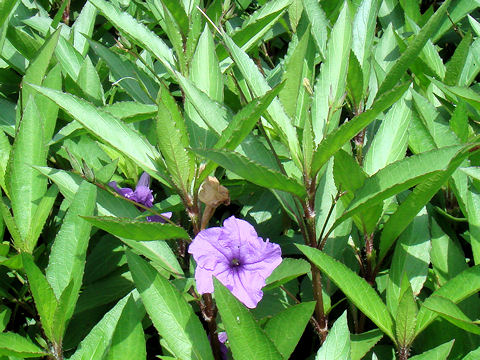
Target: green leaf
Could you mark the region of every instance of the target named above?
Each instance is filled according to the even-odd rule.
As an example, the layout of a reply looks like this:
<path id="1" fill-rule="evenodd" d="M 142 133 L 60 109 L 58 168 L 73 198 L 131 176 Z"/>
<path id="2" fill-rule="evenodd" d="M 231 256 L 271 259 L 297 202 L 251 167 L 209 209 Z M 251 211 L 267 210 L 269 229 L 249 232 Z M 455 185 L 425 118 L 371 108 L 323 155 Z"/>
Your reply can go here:
<path id="1" fill-rule="evenodd" d="M 0 0 L 0 28 L 3 26 L 5 21 L 8 17 L 19 1 L 20 0 Z"/>
<path id="2" fill-rule="evenodd" d="M 206 150 L 198 149 L 193 149 L 194 152 L 215 162 L 249 181 L 266 188 L 276 189 L 288 192 L 296 195 L 302 198 L 306 195 L 306 191 L 302 185 L 296 181 L 280 173 L 270 169 L 252 161 L 240 154 L 231 151 L 225 150 L 210 149 Z"/>
<path id="3" fill-rule="evenodd" d="M 136 20 L 127 12 L 122 11 L 114 6 L 114 5 L 103 0 L 91 0 L 90 2 L 102 12 L 102 13 L 112 24 L 138 43 L 142 48 L 146 49 L 154 55 L 168 70 L 172 71 L 175 67 L 175 62 L 173 54 L 170 48 L 165 44 L 161 38 L 156 36 L 154 32 L 150 31 L 147 27 Z"/>
<path id="4" fill-rule="evenodd" d="M 104 359 L 105 354 L 111 346 L 115 330 L 128 301 L 132 295 L 135 299 L 138 298 L 138 293 L 135 291 L 121 299 L 109 312 L 107 312 L 79 345 L 76 351 L 70 358 L 70 360 L 84 360 L 82 359 L 99 360 Z"/>
<path id="5" fill-rule="evenodd" d="M 150 222 L 126 218 L 122 218 L 106 216 L 88 217 L 89 216 L 83 218 L 95 226 L 121 238 L 130 239 L 140 241 L 168 240 L 173 239 L 188 239 L 190 238 L 187 232 L 179 226 L 167 223 L 166 224 L 158 222 Z"/>
<path id="6" fill-rule="evenodd" d="M 34 217 L 35 221 L 32 223 L 27 236 L 25 240 L 25 247 L 29 249 L 34 249 L 36 246 L 39 237 L 42 231 L 46 221 L 51 211 L 57 196 L 58 192 L 58 186 L 52 185 L 47 191 L 44 196 L 41 200 L 36 210 Z"/>
<path id="7" fill-rule="evenodd" d="M 361 66 L 355 54 L 351 52 L 349 59 L 349 63 L 347 77 L 347 89 L 352 101 L 355 108 L 359 110 L 361 102 L 363 99 L 364 77 Z"/>
<path id="8" fill-rule="evenodd" d="M 139 360 L 146 359 L 146 346 L 145 337 L 142 325 L 142 320 L 145 314 L 143 306 L 139 307 L 139 304 L 136 304 L 134 298 L 130 295 L 119 319 L 112 338 L 111 346 L 105 360 L 126 360 L 137 359 Z"/>
<path id="9" fill-rule="evenodd" d="M 439 169 L 432 172 L 430 176 L 417 186 L 404 202 L 399 206 L 392 216 L 388 220 L 383 229 L 380 241 L 380 250 L 379 259 L 383 259 L 396 238 L 408 225 L 414 217 L 420 210 L 437 192 L 452 175 L 465 159 L 469 156 L 472 145 L 467 145 L 457 151 L 444 170 Z M 448 152 L 448 149 L 454 149 L 455 147 L 447 147 L 434 150 L 424 154 L 431 154 L 438 151 L 439 156 L 429 161 L 436 161 L 440 164 L 444 159 L 440 152 L 444 149 Z M 397 178 L 403 177 L 404 170 L 398 169 Z M 413 167 L 408 170 L 413 175 L 413 169 L 418 165 L 412 163 Z"/>
<path id="10" fill-rule="evenodd" d="M 464 360 L 473 360 L 477 359 L 480 355 L 480 347 L 476 348 L 478 349 L 473 350 L 466 355 L 463 359 Z"/>
<path id="11" fill-rule="evenodd" d="M 456 326 L 464 330 L 477 335 L 480 335 L 480 327 L 474 324 L 471 319 L 468 318 L 457 305 L 450 300 L 440 296 L 431 296 L 428 301 L 424 305 L 427 309 L 431 310 L 437 313 L 451 323 Z"/>
<path id="12" fill-rule="evenodd" d="M 37 172 L 32 166 L 34 165 L 41 166 L 46 165 L 46 152 L 43 142 L 42 121 L 42 117 L 39 112 L 33 97 L 31 97 L 26 106 L 11 153 L 9 166 L 7 184 L 11 198 L 12 208 L 16 225 L 23 239 L 27 237 L 29 230 L 32 226 L 38 205 L 46 190 L 47 186 L 46 178 Z M 22 250 L 30 252 L 34 249 L 28 249 L 24 247 Z M 28 246 L 25 242 L 24 246 Z"/>
<path id="13" fill-rule="evenodd" d="M 265 326 L 264 330 L 267 335 L 272 341 L 285 360 L 288 359 L 297 345 L 302 335 L 315 308 L 315 302 L 304 302 L 288 308 L 272 317 Z"/>
<path id="14" fill-rule="evenodd" d="M 472 250 L 474 262 L 476 265 L 480 264 L 480 192 L 470 183 L 469 190 L 467 193 L 467 215 L 469 228 L 470 238 L 470 242 Z"/>
<path id="15" fill-rule="evenodd" d="M 70 283 L 74 283 L 69 291 L 70 295 L 65 299 L 66 304 L 61 304 L 65 313 L 65 321 L 69 320 L 73 313 L 82 283 L 87 248 L 90 237 L 90 233 L 91 225 L 79 216 L 89 216 L 93 214 L 96 198 L 96 187 L 90 183 L 82 182 L 66 214 L 60 230 L 55 239 L 50 254 L 49 263 L 46 272 L 46 276 L 58 300 L 62 297 L 62 293 L 66 290 Z M 56 334 L 60 337 L 64 334 Z"/>
<path id="16" fill-rule="evenodd" d="M 274 99 L 267 109 L 267 112 L 270 118 L 270 123 L 283 141 L 288 147 L 290 151 L 290 155 L 294 161 L 298 168 L 302 168 L 300 158 L 301 151 L 295 128 L 291 120 L 286 113 L 278 99 Z M 231 38 L 224 34 L 223 39 L 230 52 L 233 59 L 247 82 L 250 89 L 256 97 L 262 96 L 271 89 L 263 75 L 260 72 L 253 60 L 235 44 Z"/>
<path id="17" fill-rule="evenodd" d="M 279 266 L 275 268 L 271 275 L 266 279 L 266 286 L 262 289 L 265 291 L 279 286 L 285 283 L 309 272 L 311 268 L 309 263 L 302 259 L 284 258 Z"/>
<path id="18" fill-rule="evenodd" d="M 411 287 L 407 280 L 404 280 L 408 283 L 407 288 L 399 300 L 398 308 L 396 312 L 395 331 L 397 343 L 400 347 L 408 347 L 413 342 L 415 334 L 416 317 L 418 311 L 417 307 Z"/>
<path id="19" fill-rule="evenodd" d="M 179 292 L 168 280 L 163 277 L 149 264 L 144 260 L 131 252 L 127 252 L 127 258 L 130 270 L 138 291 L 139 291 L 148 314 L 161 337 L 165 340 L 169 348 L 176 357 L 184 359 L 213 359 L 211 349 L 207 337 L 199 320 L 190 306 Z"/>
<path id="20" fill-rule="evenodd" d="M 466 62 L 468 53 L 472 42 L 472 35 L 469 31 L 463 38 L 460 43 L 456 48 L 454 53 L 450 59 L 446 66 L 446 72 L 444 82 L 447 85 L 459 85 L 458 81 Z"/>
<path id="21" fill-rule="evenodd" d="M 175 255 L 169 246 L 163 241 L 138 241 L 120 238 L 123 242 L 151 260 L 156 264 L 164 268 L 171 273 L 179 275 L 184 273 Z M 140 212 L 134 205 L 124 200 L 120 197 L 116 197 L 104 190 L 99 189 L 97 195 L 97 210 L 99 215 L 104 216 L 110 216 L 132 218 L 139 216 Z M 50 178 L 59 188 L 63 196 L 72 201 L 83 179 L 79 176 L 65 171 L 51 169 L 46 168 L 36 168 L 42 173 Z"/>
<path id="22" fill-rule="evenodd" d="M 184 9 L 177 0 L 161 0 L 163 6 L 165 6 L 172 15 L 184 35 L 188 35 L 189 25 L 189 19 Z"/>
<path id="23" fill-rule="evenodd" d="M 282 83 L 260 97 L 254 99 L 233 116 L 227 127 L 222 131 L 219 138 L 214 147 L 216 149 L 223 149 L 232 150 L 236 149 L 251 132 L 263 113 L 282 89 Z M 198 187 L 209 174 L 214 171 L 217 165 L 209 160 L 196 183 Z"/>
<path id="24" fill-rule="evenodd" d="M 20 233 L 12 215 L 9 208 L 6 204 L 3 196 L 0 196 L 0 214 L 2 215 L 3 221 L 7 228 L 13 240 L 13 243 L 16 249 L 22 249 L 24 246 L 24 241 Z"/>
<path id="25" fill-rule="evenodd" d="M 456 304 L 474 294 L 480 291 L 480 265 L 473 266 L 475 267 L 468 268 L 446 283 L 432 294 L 431 297 L 436 296 L 444 297 Z M 438 314 L 428 309 L 427 307 L 430 300 L 427 298 L 419 311 L 417 318 L 416 335 L 417 335 L 421 332 L 439 316 Z"/>
<path id="26" fill-rule="evenodd" d="M 215 297 L 218 308 L 227 333 L 234 359 L 241 360 L 253 359 L 264 360 L 284 359 L 267 335 L 260 327 L 250 312 L 232 295 L 230 291 L 215 278 L 214 279 Z"/>
<path id="27" fill-rule="evenodd" d="M 414 356 L 409 358 L 411 360 L 433 360 L 431 359 L 440 360 L 445 360 L 447 359 L 454 344 L 454 339 L 450 341 L 425 352 L 419 355 Z"/>
<path id="28" fill-rule="evenodd" d="M 346 360 L 350 359 L 350 334 L 347 321 L 347 313 L 345 310 L 344 313 L 336 320 L 328 334 L 326 340 L 316 354 L 315 360 Z"/>
<path id="29" fill-rule="evenodd" d="M 428 21 L 412 41 L 407 48 L 389 71 L 380 86 L 377 93 L 376 98 L 378 98 L 398 83 L 411 64 L 417 57 L 429 39 L 435 34 L 438 29 L 438 27 L 445 18 L 445 13 L 451 1 L 449 0 L 445 0 L 442 5 Z"/>
<path id="30" fill-rule="evenodd" d="M 387 113 L 385 117 L 371 142 L 364 159 L 364 169 L 367 174 L 371 175 L 383 168 L 387 165 L 405 157 L 408 140 L 408 132 L 410 121 L 412 117 L 411 112 L 412 104 L 410 92 L 407 91 L 402 98 L 395 103 Z"/>
<path id="31" fill-rule="evenodd" d="M 168 171 L 174 183 L 184 198 L 188 196 L 195 165 L 193 157 L 191 153 L 187 152 L 186 148 L 190 146 L 188 136 L 183 117 L 174 99 L 165 87 L 161 86 L 159 94 L 157 98 L 158 110 L 156 118 L 156 124 L 158 143 L 159 148 L 162 154 Z"/>
<path id="32" fill-rule="evenodd" d="M 45 351 L 36 345 L 28 339 L 18 334 L 10 332 L 0 333 L 0 355 L 11 356 L 16 356 L 24 358 L 36 358 L 45 356 L 49 355 Z"/>
<path id="33" fill-rule="evenodd" d="M 60 28 L 54 33 L 52 34 L 39 51 L 37 56 L 35 58 L 29 65 L 24 76 L 22 81 L 24 85 L 27 83 L 32 84 L 38 85 L 42 85 L 45 76 L 59 39 L 60 35 Z M 29 86 L 23 86 L 22 89 L 23 107 L 24 111 L 27 105 L 30 98 L 34 94 Z"/>
<path id="34" fill-rule="evenodd" d="M 87 56 L 84 61 L 80 70 L 76 83 L 82 91 L 85 97 L 85 99 L 93 103 L 98 106 L 103 105 L 105 101 L 104 96 L 103 88 L 98 74 L 92 62 L 88 56 Z"/>
<path id="35" fill-rule="evenodd" d="M 367 70 L 373 46 L 377 16 L 379 7 L 379 0 L 363 0 L 356 13 L 353 22 L 353 29 L 352 48 L 360 64 L 362 69 Z"/>
<path id="36" fill-rule="evenodd" d="M 343 264 L 330 257 L 330 256 L 316 249 L 303 245 L 296 245 L 307 257 L 311 261 L 337 285 L 353 304 L 369 318 L 386 334 L 393 340 L 393 321 L 386 306 L 382 301 L 380 297 L 370 285 L 362 278 L 361 278 Z"/>
<path id="37" fill-rule="evenodd" d="M 87 53 L 89 48 L 89 44 L 87 38 L 92 36 L 96 18 L 97 11 L 93 4 L 87 2 L 83 7 L 75 22 L 72 26 L 73 34 L 73 45 L 76 50 L 84 57 Z"/>
<path id="38" fill-rule="evenodd" d="M 450 161 L 463 147 L 455 145 L 441 148 L 411 156 L 391 164 L 387 166 L 365 180 L 364 185 L 356 192 L 355 197 L 342 217 L 335 222 L 334 227 L 342 222 L 347 218 L 363 210 L 419 183 L 430 178 L 438 173 L 448 167 Z"/>
<path id="39" fill-rule="evenodd" d="M 403 84 L 388 92 L 374 103 L 372 108 L 349 121 L 327 135 L 323 141 L 319 144 L 314 154 L 311 169 L 311 175 L 317 174 L 318 172 L 339 149 L 342 148 L 345 143 L 351 139 L 375 119 L 378 115 L 397 101 L 404 93 L 410 84 Z"/>
<path id="40" fill-rule="evenodd" d="M 364 333 L 358 334 L 350 334 L 351 342 L 351 360 L 361 360 L 374 345 L 383 337 L 383 333 L 378 329 L 374 329 Z"/>
<path id="41" fill-rule="evenodd" d="M 315 0 L 303 0 L 304 11 L 308 18 L 311 25 L 311 32 L 320 54 L 324 59 L 326 52 L 327 37 L 328 33 L 329 23 L 322 8 L 319 3 Z"/>
<path id="42" fill-rule="evenodd" d="M 99 56 L 108 64 L 112 76 L 115 81 L 114 83 L 122 88 L 135 100 L 144 104 L 153 104 L 152 96 L 154 99 L 156 95 L 155 90 L 156 86 L 152 80 L 147 77 L 149 76 L 128 59 L 122 57 L 104 46 L 100 43 L 89 39 L 88 41 L 91 47 L 95 52 Z M 118 118 L 122 118 L 119 113 L 111 114 Z M 116 103 L 111 106 L 115 106 L 119 103 Z M 146 93 L 145 89 L 149 90 Z"/>
<path id="43" fill-rule="evenodd" d="M 137 164 L 168 184 L 167 177 L 159 166 L 154 160 L 159 158 L 159 154 L 156 150 L 147 140 L 110 114 L 81 99 L 69 94 L 32 85 L 38 92 L 50 98 L 71 115 L 89 131 L 116 149 L 120 151 L 132 159 Z"/>
<path id="44" fill-rule="evenodd" d="M 37 267 L 31 254 L 22 253 L 22 259 L 29 283 L 30 290 L 34 298 L 36 307 L 42 323 L 42 327 L 48 339 L 52 341 L 55 339 L 54 333 L 53 322 L 54 315 L 58 302 L 54 292 L 41 270 Z"/>
<path id="45" fill-rule="evenodd" d="M 315 85 L 312 107 L 312 126 L 315 137 L 315 144 L 320 143 L 325 136 L 338 126 L 341 111 L 337 110 L 341 108 L 346 87 L 347 75 L 352 38 L 352 24 L 348 4 L 345 0 L 340 14 L 333 28 L 328 42 L 325 62 L 322 63 L 317 81 Z"/>

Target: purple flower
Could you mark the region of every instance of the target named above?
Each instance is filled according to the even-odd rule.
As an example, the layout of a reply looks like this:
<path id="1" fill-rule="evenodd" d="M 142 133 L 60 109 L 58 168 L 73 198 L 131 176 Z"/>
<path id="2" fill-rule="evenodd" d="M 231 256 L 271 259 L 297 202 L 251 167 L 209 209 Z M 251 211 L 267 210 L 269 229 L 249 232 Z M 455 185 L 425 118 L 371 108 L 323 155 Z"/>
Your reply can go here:
<path id="1" fill-rule="evenodd" d="M 228 339 L 227 334 L 226 332 L 220 332 L 218 333 L 218 337 L 220 344 L 220 353 L 222 360 L 227 360 L 228 358 L 228 349 L 225 344 L 225 343 Z M 208 334 L 208 338 L 211 343 L 211 338 L 210 334 Z"/>
<path id="2" fill-rule="evenodd" d="M 258 237 L 254 228 L 246 221 L 231 216 L 224 221 L 223 227 L 215 227 L 200 231 L 190 245 L 188 251 L 194 258 L 197 264 L 195 275 L 197 289 L 200 294 L 210 293 L 214 291 L 212 276 L 214 276 L 225 286 L 244 304 L 250 308 L 255 308 L 263 295 L 262 289 L 265 285 L 265 280 L 282 261 L 280 246 Z"/>
<path id="3" fill-rule="evenodd" d="M 153 195 L 151 190 L 149 186 L 150 177 L 148 173 L 143 172 L 136 186 L 135 191 L 130 188 L 118 188 L 116 181 L 109 182 L 108 185 L 114 189 L 118 193 L 124 197 L 131 200 L 141 204 L 149 208 L 153 207 Z M 152 222 L 166 222 L 158 215 L 146 216 L 147 221 Z M 163 217 L 170 218 L 172 214 L 170 211 L 166 213 L 162 213 Z M 144 209 L 139 209 L 142 211 Z"/>

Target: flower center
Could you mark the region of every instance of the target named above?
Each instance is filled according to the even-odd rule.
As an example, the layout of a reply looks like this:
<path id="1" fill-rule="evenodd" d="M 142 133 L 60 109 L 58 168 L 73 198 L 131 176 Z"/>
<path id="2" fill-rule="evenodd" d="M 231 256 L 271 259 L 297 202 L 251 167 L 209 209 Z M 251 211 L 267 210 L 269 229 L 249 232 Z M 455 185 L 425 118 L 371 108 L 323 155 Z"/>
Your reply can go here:
<path id="1" fill-rule="evenodd" d="M 233 258 L 231 261 L 231 265 L 232 267 L 236 267 L 240 265 L 240 260 L 236 258 Z"/>

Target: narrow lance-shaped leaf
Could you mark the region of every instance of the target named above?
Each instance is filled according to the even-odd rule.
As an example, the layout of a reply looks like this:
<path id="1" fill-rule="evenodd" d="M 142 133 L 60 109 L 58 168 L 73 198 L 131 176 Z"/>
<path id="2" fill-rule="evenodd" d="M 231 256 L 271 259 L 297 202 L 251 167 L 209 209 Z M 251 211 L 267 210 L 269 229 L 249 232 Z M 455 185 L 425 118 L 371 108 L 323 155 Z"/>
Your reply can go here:
<path id="1" fill-rule="evenodd" d="M 10 332 L 4 332 L 0 334 L 0 354 L 3 355 L 19 357 L 24 358 L 38 358 L 43 357 L 49 355 L 45 351 L 35 344 L 30 340 L 16 333 Z"/>
<path id="2" fill-rule="evenodd" d="M 63 307 L 65 314 L 64 321 L 68 322 L 73 313 L 82 283 L 84 269 L 85 265 L 86 253 L 90 236 L 91 225 L 79 216 L 89 216 L 93 214 L 96 201 L 96 186 L 84 181 L 80 186 L 66 214 L 60 230 L 55 239 L 50 254 L 49 263 L 46 272 L 46 276 L 57 298 L 62 299 L 65 303 L 59 304 Z M 68 297 L 62 296 L 64 291 L 70 286 Z M 55 334 L 60 339 L 64 334 Z"/>
<path id="3" fill-rule="evenodd" d="M 220 137 L 214 147 L 216 149 L 220 149 L 224 148 L 228 150 L 235 150 L 250 133 L 263 113 L 282 89 L 283 83 L 281 83 L 261 97 L 254 99 L 237 113 L 228 124 L 228 126 L 221 132 Z M 197 181 L 197 186 L 199 186 L 203 181 L 217 166 L 214 162 L 209 161 L 200 175 Z"/>
<path id="4" fill-rule="evenodd" d="M 157 131 L 158 145 L 162 154 L 168 171 L 175 185 L 181 192 L 184 198 L 188 196 L 190 185 L 194 170 L 194 160 L 192 154 L 185 149 L 190 146 L 188 136 L 183 117 L 174 99 L 165 87 L 161 86 L 157 100 L 158 106 L 158 112 L 156 118 L 156 127 Z"/>
<path id="5" fill-rule="evenodd" d="M 7 181 L 15 222 L 23 239 L 26 239 L 39 203 L 45 192 L 47 187 L 46 178 L 37 172 L 32 166 L 41 166 L 46 165 L 46 157 L 45 148 L 43 143 L 42 118 L 35 103 L 34 96 L 30 98 L 24 112 L 13 147 L 7 171 L 9 174 Z M 33 249 L 24 248 L 22 250 L 31 252 Z"/>
<path id="6" fill-rule="evenodd" d="M 393 330 L 393 321 L 386 306 L 382 301 L 380 297 L 375 291 L 367 282 L 352 271 L 343 264 L 337 261 L 321 251 L 304 245 L 296 245 L 307 257 L 311 261 L 335 283 L 352 302 L 386 334 L 394 341 Z"/>
<path id="7" fill-rule="evenodd" d="M 227 333 L 234 358 L 240 360 L 256 359 L 261 360 L 279 360 L 283 358 L 267 335 L 261 328 L 247 308 L 236 299 L 227 288 L 214 278 L 215 297 L 219 311 Z"/>
<path id="8" fill-rule="evenodd" d="M 381 84 L 376 96 L 378 98 L 382 95 L 389 89 L 396 85 L 401 78 L 403 76 L 410 65 L 417 57 L 424 46 L 427 42 L 437 30 L 439 25 L 445 17 L 445 13 L 451 1 L 450 0 L 446 0 L 429 20 L 416 36 L 390 70 Z"/>
<path id="9" fill-rule="evenodd" d="M 167 176 L 162 168 L 159 167 L 159 163 L 154 160 L 159 158 L 160 154 L 156 150 L 147 140 L 117 119 L 110 114 L 75 96 L 58 91 L 31 85 L 40 93 L 55 101 L 57 104 L 71 115 L 89 131 L 104 141 L 129 157 L 145 170 L 149 170 L 151 174 L 168 185 Z"/>
<path id="10" fill-rule="evenodd" d="M 169 348 L 176 357 L 184 359 L 213 359 L 211 349 L 206 335 L 200 321 L 184 298 L 172 284 L 158 273 L 154 268 L 143 259 L 129 251 L 127 254 L 127 258 L 130 270 L 136 286 L 139 291 L 148 314 L 160 335 L 167 343 Z"/>
<path id="11" fill-rule="evenodd" d="M 196 153 L 213 161 L 227 169 L 232 171 L 250 181 L 258 185 L 274 189 L 282 190 L 296 195 L 302 198 L 306 195 L 305 188 L 298 182 L 280 173 L 270 169 L 252 161 L 240 154 L 231 151 L 211 149 L 206 150 L 198 149 L 193 149 Z"/>
<path id="12" fill-rule="evenodd" d="M 316 355 L 315 360 L 331 360 L 350 359 L 350 333 L 348 328 L 347 317 L 347 313 L 345 310 L 344 313 L 336 320 L 328 334 L 326 340 L 322 345 Z"/>
<path id="13" fill-rule="evenodd" d="M 118 237 L 140 241 L 168 240 L 173 239 L 188 239 L 190 238 L 187 232 L 182 228 L 176 225 L 170 224 L 165 224 L 158 222 L 150 222 L 125 218 L 121 218 L 105 216 L 98 216 L 96 217 L 84 217 L 84 219 L 95 226 L 104 230 Z"/>
<path id="14" fill-rule="evenodd" d="M 161 38 L 157 36 L 145 26 L 132 17 L 128 12 L 124 12 L 114 6 L 114 5 L 103 0 L 91 0 L 90 2 L 101 11 L 104 16 L 116 27 L 140 44 L 144 48 L 151 52 L 168 70 L 173 71 L 175 68 L 175 62 L 173 54 L 170 48 L 165 44 Z"/>
<path id="15" fill-rule="evenodd" d="M 393 89 L 377 100 L 370 109 L 349 121 L 327 135 L 318 146 L 314 154 L 311 169 L 311 175 L 315 175 L 343 145 L 357 134 L 370 123 L 375 120 L 378 115 L 398 100 L 408 88 L 409 84 L 405 83 Z"/>

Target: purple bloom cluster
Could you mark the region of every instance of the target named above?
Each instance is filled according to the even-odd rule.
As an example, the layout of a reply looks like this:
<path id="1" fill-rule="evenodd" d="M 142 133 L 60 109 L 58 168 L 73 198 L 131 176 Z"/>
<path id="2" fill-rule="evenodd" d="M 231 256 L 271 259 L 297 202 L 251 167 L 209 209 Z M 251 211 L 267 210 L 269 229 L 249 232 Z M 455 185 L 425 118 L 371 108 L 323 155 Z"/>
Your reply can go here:
<path id="1" fill-rule="evenodd" d="M 232 216 L 225 220 L 222 227 L 214 227 L 200 231 L 190 245 L 188 251 L 194 258 L 197 264 L 195 275 L 197 289 L 200 294 L 210 293 L 214 291 L 212 276 L 214 276 L 225 286 L 244 304 L 250 308 L 255 308 L 263 295 L 262 289 L 265 285 L 265 280 L 282 261 L 280 245 L 259 238 L 253 226 L 246 221 Z"/>
<path id="2" fill-rule="evenodd" d="M 135 191 L 130 188 L 119 188 L 114 180 L 108 184 L 108 185 L 114 189 L 118 193 L 124 197 L 128 199 L 136 202 L 150 208 L 153 206 L 153 196 L 152 191 L 149 187 L 150 178 L 149 173 L 143 172 L 136 186 Z M 166 222 L 158 215 L 154 215 L 150 216 L 146 216 L 146 220 L 150 222 Z M 162 213 L 162 217 L 163 216 L 169 219 L 171 218 L 172 214 L 171 212 Z"/>

